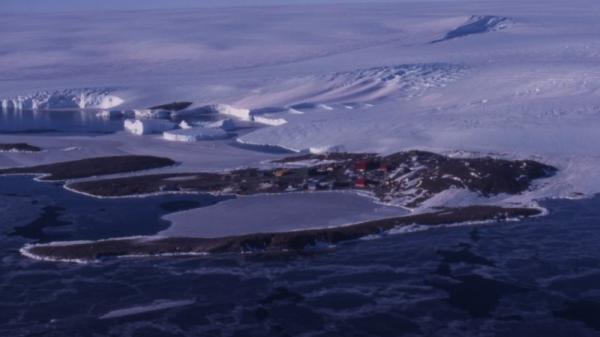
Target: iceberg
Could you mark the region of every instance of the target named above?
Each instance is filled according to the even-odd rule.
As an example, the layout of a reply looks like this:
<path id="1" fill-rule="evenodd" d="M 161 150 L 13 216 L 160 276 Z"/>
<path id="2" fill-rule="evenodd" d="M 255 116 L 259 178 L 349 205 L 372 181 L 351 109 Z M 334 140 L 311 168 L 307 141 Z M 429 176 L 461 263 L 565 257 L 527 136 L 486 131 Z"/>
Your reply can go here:
<path id="1" fill-rule="evenodd" d="M 179 127 L 182 129 L 189 129 L 193 127 L 193 125 L 192 125 L 186 121 L 184 120 L 179 123 Z"/>
<path id="2" fill-rule="evenodd" d="M 160 133 L 165 131 L 170 130 L 175 128 L 175 124 L 169 121 L 161 120 L 150 119 L 138 120 L 128 119 L 124 121 L 124 126 L 125 130 L 133 134 L 138 135 L 143 135 L 156 133 Z"/>
<path id="3" fill-rule="evenodd" d="M 234 118 L 245 121 L 253 121 L 253 115 L 249 109 L 236 108 L 229 105 L 223 104 L 217 104 L 212 107 L 217 113 L 234 117 Z"/>
<path id="4" fill-rule="evenodd" d="M 164 131 L 163 136 L 164 140 L 183 142 L 193 142 L 203 140 L 209 140 L 222 139 L 228 137 L 228 134 L 224 130 L 216 128 L 194 127 L 194 128 L 171 130 L 173 131 Z"/>

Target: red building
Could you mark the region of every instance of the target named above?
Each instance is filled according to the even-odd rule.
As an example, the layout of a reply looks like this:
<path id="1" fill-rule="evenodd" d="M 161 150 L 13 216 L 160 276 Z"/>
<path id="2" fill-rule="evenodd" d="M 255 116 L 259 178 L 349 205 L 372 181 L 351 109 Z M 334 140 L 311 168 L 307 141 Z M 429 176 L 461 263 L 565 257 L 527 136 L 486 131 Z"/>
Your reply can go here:
<path id="1" fill-rule="evenodd" d="M 360 177 L 356 179 L 355 183 L 355 187 L 360 188 L 365 188 L 366 186 L 366 182 L 365 178 L 361 177 Z"/>
<path id="2" fill-rule="evenodd" d="M 355 170 L 359 172 L 365 172 L 367 169 L 368 164 L 366 160 L 360 160 L 356 162 L 355 166 Z"/>

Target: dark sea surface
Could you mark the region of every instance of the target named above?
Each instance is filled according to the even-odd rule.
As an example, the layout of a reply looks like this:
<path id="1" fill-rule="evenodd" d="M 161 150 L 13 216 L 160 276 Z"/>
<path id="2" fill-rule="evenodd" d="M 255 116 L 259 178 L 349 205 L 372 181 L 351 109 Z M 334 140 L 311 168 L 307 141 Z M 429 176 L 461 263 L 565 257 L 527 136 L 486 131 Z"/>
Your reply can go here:
<path id="1" fill-rule="evenodd" d="M 57 263 L 31 260 L 20 255 L 18 249 L 27 243 L 58 240 L 78 240 L 153 233 L 169 225 L 157 219 L 161 214 L 217 202 L 219 198 L 200 195 L 100 200 L 73 194 L 54 184 L 34 182 L 30 177 L 0 177 L 0 336 L 414 336 L 600 336 L 600 197 L 587 200 L 545 202 L 551 215 L 519 222 L 441 228 L 343 244 L 328 252 L 302 256 L 284 255 L 235 255 L 109 259 L 91 264 Z"/>
<path id="2" fill-rule="evenodd" d="M 123 129 L 123 119 L 108 119 L 97 116 L 97 111 L 85 110 L 45 111 L 23 111 L 8 109 L 10 110 L 0 110 L 0 134 L 30 133 L 61 134 L 67 133 L 72 134 L 103 134 L 112 133 Z"/>

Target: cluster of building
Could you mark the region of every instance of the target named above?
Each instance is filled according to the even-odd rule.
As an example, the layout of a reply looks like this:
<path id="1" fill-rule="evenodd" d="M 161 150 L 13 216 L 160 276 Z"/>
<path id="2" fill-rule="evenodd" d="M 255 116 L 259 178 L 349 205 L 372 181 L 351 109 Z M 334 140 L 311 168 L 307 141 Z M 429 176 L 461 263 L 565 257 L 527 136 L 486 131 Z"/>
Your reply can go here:
<path id="1" fill-rule="evenodd" d="M 297 167 L 291 167 L 287 164 L 283 167 L 265 171 L 253 170 L 242 170 L 232 173 L 233 189 L 243 193 L 262 192 L 316 191 L 348 189 L 359 189 L 378 190 L 389 184 L 388 177 L 389 165 L 378 157 L 368 154 L 344 154 L 342 158 L 336 158 L 336 160 L 319 160 L 316 165 Z M 340 153 L 335 156 L 340 157 Z"/>

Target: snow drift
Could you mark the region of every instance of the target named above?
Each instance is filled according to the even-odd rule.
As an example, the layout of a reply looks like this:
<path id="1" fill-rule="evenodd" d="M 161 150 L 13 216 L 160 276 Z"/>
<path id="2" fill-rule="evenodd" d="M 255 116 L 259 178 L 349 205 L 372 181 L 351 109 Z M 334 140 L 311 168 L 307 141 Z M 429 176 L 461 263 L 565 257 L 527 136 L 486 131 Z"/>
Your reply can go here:
<path id="1" fill-rule="evenodd" d="M 297 113 L 303 108 L 331 110 L 330 104 L 353 104 L 371 102 L 391 97 L 401 97 L 409 99 L 422 94 L 430 89 L 444 87 L 465 75 L 467 67 L 458 64 L 436 63 L 428 64 L 405 64 L 393 66 L 383 66 L 324 74 L 297 77 L 282 81 L 278 81 L 272 85 L 258 89 L 259 95 L 250 95 L 236 102 L 237 105 L 248 106 L 265 106 L 269 107 L 281 106 L 281 108 L 266 108 L 253 110 L 253 115 L 272 111 L 281 110 Z M 286 109 L 285 106 L 289 106 L 294 109 Z"/>

